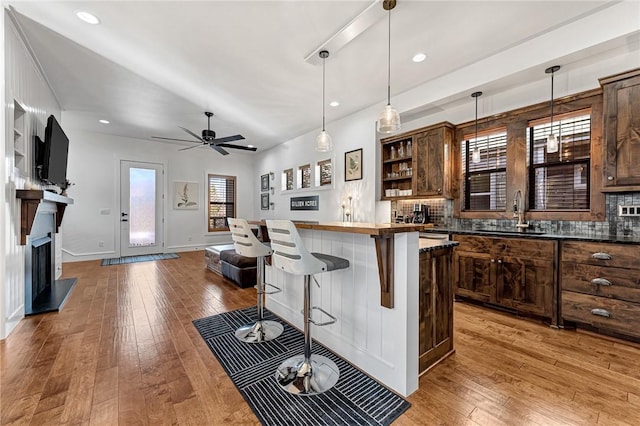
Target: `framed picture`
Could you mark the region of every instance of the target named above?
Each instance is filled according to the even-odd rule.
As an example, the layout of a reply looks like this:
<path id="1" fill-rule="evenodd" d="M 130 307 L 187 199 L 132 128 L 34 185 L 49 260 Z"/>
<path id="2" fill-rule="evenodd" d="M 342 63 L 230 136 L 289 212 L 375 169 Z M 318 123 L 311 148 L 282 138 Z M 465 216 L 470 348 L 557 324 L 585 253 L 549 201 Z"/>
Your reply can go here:
<path id="1" fill-rule="evenodd" d="M 269 191 L 269 174 L 265 174 L 261 176 L 261 192 L 265 192 Z"/>
<path id="2" fill-rule="evenodd" d="M 358 180 L 362 179 L 362 149 L 363 148 L 351 151 L 345 153 L 345 181 L 351 181 Z"/>
<path id="3" fill-rule="evenodd" d="M 270 207 L 269 200 L 269 193 L 265 193 L 261 194 L 261 210 L 269 210 L 269 205 Z"/>
<path id="4" fill-rule="evenodd" d="M 199 194 L 199 187 L 198 183 L 194 182 L 174 181 L 174 201 L 173 203 L 174 209 L 183 210 L 196 210 L 200 207 L 198 206 Z"/>

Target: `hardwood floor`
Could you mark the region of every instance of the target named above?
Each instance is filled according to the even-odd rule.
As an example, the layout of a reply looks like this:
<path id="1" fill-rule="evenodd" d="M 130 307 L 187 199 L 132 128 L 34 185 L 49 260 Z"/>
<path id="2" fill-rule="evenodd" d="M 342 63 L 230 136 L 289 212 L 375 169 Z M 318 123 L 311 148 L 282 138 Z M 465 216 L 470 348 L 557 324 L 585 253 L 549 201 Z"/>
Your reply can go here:
<path id="1" fill-rule="evenodd" d="M 194 319 L 255 304 L 255 290 L 239 288 L 204 268 L 203 251 L 180 253 L 180 259 L 102 267 L 95 261 L 64 264 L 64 277 L 78 277 L 78 283 L 61 313 L 27 317 L 0 346 L 1 424 L 45 425 L 66 424 L 109 425 L 161 424 L 202 425 L 259 424 L 253 414 L 191 323 Z M 640 425 L 640 346 L 581 332 L 551 329 L 545 325 L 462 303 L 455 303 L 455 354 L 420 378 L 420 389 L 408 398 L 412 405 L 393 425 L 472 424 L 486 425 L 555 424 L 587 425 L 591 424 Z"/>

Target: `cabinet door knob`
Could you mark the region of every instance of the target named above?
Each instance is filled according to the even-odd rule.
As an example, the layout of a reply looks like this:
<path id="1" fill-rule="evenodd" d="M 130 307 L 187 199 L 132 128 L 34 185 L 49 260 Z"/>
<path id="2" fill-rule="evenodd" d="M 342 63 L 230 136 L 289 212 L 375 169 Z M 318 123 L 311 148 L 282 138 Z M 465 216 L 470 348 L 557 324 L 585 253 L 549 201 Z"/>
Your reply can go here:
<path id="1" fill-rule="evenodd" d="M 591 280 L 591 284 L 596 285 L 611 286 L 612 284 L 609 280 L 602 278 L 595 278 Z"/>
<path id="2" fill-rule="evenodd" d="M 605 317 L 607 318 L 611 318 L 612 316 L 610 312 L 605 309 L 599 308 L 595 308 L 590 311 L 590 312 L 592 315 Z"/>
<path id="3" fill-rule="evenodd" d="M 491 263 L 495 263 L 496 260 L 495 259 L 491 259 Z"/>
<path id="4" fill-rule="evenodd" d="M 612 181 L 614 180 L 614 177 L 613 176 L 609 176 L 608 175 L 607 180 Z"/>
<path id="5" fill-rule="evenodd" d="M 499 264 L 502 264 L 503 262 L 500 258 L 498 261 Z"/>
<path id="6" fill-rule="evenodd" d="M 592 258 L 598 260 L 611 260 L 612 258 L 612 256 L 610 254 L 602 252 L 592 253 Z"/>

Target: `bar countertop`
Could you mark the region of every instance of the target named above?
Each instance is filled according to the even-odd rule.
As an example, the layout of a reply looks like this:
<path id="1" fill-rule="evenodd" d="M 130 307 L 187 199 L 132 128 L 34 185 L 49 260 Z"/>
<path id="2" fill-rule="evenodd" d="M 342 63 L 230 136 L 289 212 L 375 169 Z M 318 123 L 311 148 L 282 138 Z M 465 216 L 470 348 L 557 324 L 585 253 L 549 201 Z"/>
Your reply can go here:
<path id="1" fill-rule="evenodd" d="M 374 223 L 358 222 L 303 222 L 293 221 L 298 229 L 306 229 L 328 231 L 363 234 L 375 236 L 389 235 L 398 233 L 411 232 L 417 232 L 425 229 L 423 224 L 400 223 L 398 224 L 392 223 L 382 223 L 378 224 Z M 250 223 L 254 224 L 265 225 L 265 221 L 251 221 Z"/>

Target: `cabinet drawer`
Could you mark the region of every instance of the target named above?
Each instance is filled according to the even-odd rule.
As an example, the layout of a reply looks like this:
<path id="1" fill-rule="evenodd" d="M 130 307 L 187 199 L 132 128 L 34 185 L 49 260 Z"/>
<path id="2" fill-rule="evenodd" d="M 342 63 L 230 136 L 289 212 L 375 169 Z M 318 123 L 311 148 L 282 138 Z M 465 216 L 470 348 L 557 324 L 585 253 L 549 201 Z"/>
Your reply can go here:
<path id="1" fill-rule="evenodd" d="M 640 273 L 640 245 L 626 244 L 613 244 L 601 243 L 579 242 L 566 242 L 562 244 L 562 261 L 569 261 L 594 265 L 609 266 L 638 269 L 630 273 Z"/>
<path id="2" fill-rule="evenodd" d="M 631 336 L 640 337 L 640 304 L 609 298 L 566 291 L 562 291 L 562 315 L 563 319 L 589 324 L 594 327 L 608 330 L 622 334 Z"/>
<path id="3" fill-rule="evenodd" d="M 561 283 L 563 290 L 568 290 L 583 293 L 640 303 L 640 270 L 633 270 L 611 267 L 599 266 L 569 262 L 562 262 Z"/>
<path id="4" fill-rule="evenodd" d="M 496 257 L 506 256 L 525 257 L 548 260 L 554 260 L 556 255 L 556 241 L 516 238 L 506 238 L 482 236 L 461 235 L 457 234 L 452 237 L 461 244 L 457 247 L 462 251 L 490 253 Z"/>

